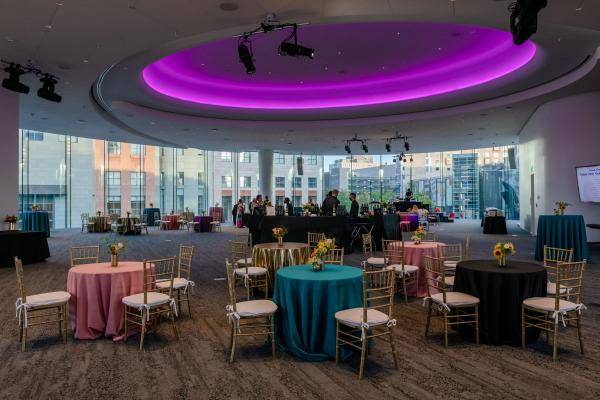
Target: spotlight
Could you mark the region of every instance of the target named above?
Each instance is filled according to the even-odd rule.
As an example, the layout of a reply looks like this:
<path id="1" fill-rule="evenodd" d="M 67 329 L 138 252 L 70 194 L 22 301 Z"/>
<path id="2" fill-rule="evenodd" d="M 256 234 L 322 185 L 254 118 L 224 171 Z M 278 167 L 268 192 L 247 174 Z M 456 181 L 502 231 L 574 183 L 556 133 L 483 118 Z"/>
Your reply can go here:
<path id="1" fill-rule="evenodd" d="M 547 6 L 548 0 L 518 0 L 508 6 L 511 12 L 510 19 L 510 27 L 513 38 L 513 42 L 518 45 L 522 44 L 530 38 L 533 34 L 537 32 L 537 15 L 541 10 Z"/>
<path id="2" fill-rule="evenodd" d="M 386 141 L 385 148 L 388 153 L 391 152 L 391 146 L 389 140 L 387 143 Z"/>
<path id="3" fill-rule="evenodd" d="M 38 89 L 38 96 L 49 101 L 60 103 L 63 98 L 55 92 L 55 86 L 57 81 L 52 75 L 48 74 L 44 74 L 44 76 L 40 80 L 43 84 L 42 88 Z"/>
<path id="4" fill-rule="evenodd" d="M 293 57 L 303 56 L 312 59 L 314 58 L 315 53 L 314 49 L 310 48 L 294 43 L 284 41 L 280 44 L 279 51 L 279 55 L 286 56 L 295 56 Z"/>
<path id="5" fill-rule="evenodd" d="M 12 91 L 25 94 L 29 93 L 30 88 L 24 84 L 20 82 L 20 76 L 27 72 L 19 64 L 11 63 L 3 70 L 9 74 L 8 78 L 3 79 L 2 83 L 2 87 Z"/>
<path id="6" fill-rule="evenodd" d="M 363 140 L 362 144 L 362 148 L 365 153 L 368 153 L 368 148 L 365 142 Z"/>
<path id="7" fill-rule="evenodd" d="M 404 147 L 407 152 L 410 151 L 410 143 L 409 145 L 408 141 L 405 140 L 404 143 Z"/>
<path id="8" fill-rule="evenodd" d="M 254 63 L 253 55 L 251 49 L 251 42 L 247 38 L 243 38 L 245 39 L 239 43 L 238 48 L 238 54 L 240 62 L 244 65 L 247 74 L 255 74 L 256 70 Z"/>
<path id="9" fill-rule="evenodd" d="M 411 154 L 410 159 L 411 164 L 413 162 L 413 158 Z"/>
<path id="10" fill-rule="evenodd" d="M 349 154 L 351 154 L 351 149 L 348 143 L 345 146 L 345 151 Z"/>

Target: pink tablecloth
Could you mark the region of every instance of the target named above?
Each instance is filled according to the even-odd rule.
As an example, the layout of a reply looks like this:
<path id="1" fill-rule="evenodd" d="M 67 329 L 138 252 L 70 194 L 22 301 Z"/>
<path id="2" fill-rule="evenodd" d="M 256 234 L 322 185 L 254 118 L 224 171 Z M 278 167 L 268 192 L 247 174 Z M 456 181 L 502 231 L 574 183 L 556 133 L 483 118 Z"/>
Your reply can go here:
<path id="1" fill-rule="evenodd" d="M 439 242 L 423 242 L 417 245 L 410 241 L 404 242 L 405 253 L 404 256 L 404 263 L 408 265 L 414 265 L 420 267 L 419 276 L 419 286 L 417 296 L 420 297 L 427 297 L 427 283 L 424 264 L 424 256 L 437 257 L 438 253 L 437 249 L 438 245 L 442 246 L 446 244 Z M 412 288 L 408 292 L 409 295 L 414 295 Z"/>
<path id="2" fill-rule="evenodd" d="M 180 215 L 178 214 L 173 214 L 171 215 L 167 215 L 163 216 L 163 220 L 167 220 L 170 222 L 167 226 L 168 230 L 177 230 L 179 229 L 179 225 Z"/>
<path id="3" fill-rule="evenodd" d="M 95 339 L 103 336 L 108 337 L 119 336 L 122 332 L 124 321 L 124 309 L 122 298 L 132 294 L 141 293 L 143 289 L 143 263 L 121 261 L 117 267 L 111 267 L 109 263 L 89 264 L 72 267 L 68 272 L 67 289 L 71 295 L 69 308 L 70 324 L 76 339 Z"/>

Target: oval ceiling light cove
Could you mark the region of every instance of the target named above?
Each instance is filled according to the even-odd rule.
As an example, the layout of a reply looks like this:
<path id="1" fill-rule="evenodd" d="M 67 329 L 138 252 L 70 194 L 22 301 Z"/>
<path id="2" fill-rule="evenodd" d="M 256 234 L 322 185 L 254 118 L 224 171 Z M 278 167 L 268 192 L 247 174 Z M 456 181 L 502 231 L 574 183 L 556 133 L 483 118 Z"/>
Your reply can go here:
<path id="1" fill-rule="evenodd" d="M 205 105 L 230 108 L 292 110 L 354 107 L 406 101 L 450 93 L 486 83 L 507 75 L 526 65 L 535 56 L 536 47 L 531 40 L 520 46 L 513 45 L 510 32 L 485 27 L 436 23 L 392 22 L 368 22 L 302 26 L 297 33 L 301 44 L 315 48 L 315 59 L 311 59 L 279 56 L 276 49 L 289 32 L 284 31 L 252 36 L 256 74 L 247 75 L 237 56 L 237 38 L 227 38 L 207 43 L 171 54 L 148 65 L 142 72 L 144 82 L 153 90 L 174 99 Z"/>

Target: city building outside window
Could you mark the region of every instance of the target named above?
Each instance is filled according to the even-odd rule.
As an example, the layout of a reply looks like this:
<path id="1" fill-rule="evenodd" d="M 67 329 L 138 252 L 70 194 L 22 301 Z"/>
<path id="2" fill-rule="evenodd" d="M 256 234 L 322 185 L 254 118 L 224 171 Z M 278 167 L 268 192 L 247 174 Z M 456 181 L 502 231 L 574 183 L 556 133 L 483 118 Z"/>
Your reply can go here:
<path id="1" fill-rule="evenodd" d="M 232 188 L 232 177 L 230 176 L 222 176 L 221 179 L 221 187 L 224 188 Z"/>
<path id="2" fill-rule="evenodd" d="M 121 144 L 122 143 L 109 141 L 108 143 L 107 141 L 107 151 L 109 155 L 120 155 L 121 151 Z"/>
<path id="3" fill-rule="evenodd" d="M 177 171 L 177 186 L 184 186 L 185 181 L 184 177 L 184 173 L 183 171 L 179 171 L 178 173 Z"/>
<path id="4" fill-rule="evenodd" d="M 251 186 L 251 177 L 249 176 L 243 176 L 239 177 L 240 184 L 240 188 L 250 188 Z"/>
<path id="5" fill-rule="evenodd" d="M 185 210 L 184 201 L 184 189 L 182 188 L 177 188 L 177 210 L 178 212 L 182 212 Z"/>
<path id="6" fill-rule="evenodd" d="M 226 162 L 232 162 L 232 153 L 230 152 L 221 152 L 221 161 Z"/>
<path id="7" fill-rule="evenodd" d="M 294 207 L 298 207 L 302 206 L 302 196 L 300 195 L 294 195 L 292 201 Z"/>
<path id="8" fill-rule="evenodd" d="M 302 177 L 294 177 L 294 183 L 293 187 L 296 188 L 301 188 L 302 186 Z"/>
<path id="9" fill-rule="evenodd" d="M 145 187 L 145 172 L 131 172 L 130 174 L 131 182 L 131 186 L 134 187 L 139 187 L 137 186 Z"/>
<path id="10" fill-rule="evenodd" d="M 107 213 L 110 214 L 115 214 L 120 216 L 121 214 L 121 196 L 119 195 L 110 195 L 112 196 L 107 196 Z"/>
<path id="11" fill-rule="evenodd" d="M 27 139 L 31 141 L 43 141 L 44 139 L 44 134 L 43 132 L 35 131 L 27 131 Z"/>
<path id="12" fill-rule="evenodd" d="M 308 177 L 308 188 L 311 189 L 316 189 L 317 187 L 317 178 L 315 177 Z"/>
<path id="13" fill-rule="evenodd" d="M 117 171 L 108 171 L 107 174 L 107 180 L 108 186 L 120 186 L 121 184 L 121 172 Z"/>
<path id="14" fill-rule="evenodd" d="M 240 152 L 239 155 L 239 162 L 242 163 L 250 163 L 251 161 L 251 153 L 249 152 Z"/>
<path id="15" fill-rule="evenodd" d="M 131 195 L 131 200 L 130 198 L 131 206 L 130 208 L 132 215 L 140 217 L 145 206 L 145 196 L 135 195 Z"/>
<path id="16" fill-rule="evenodd" d="M 278 188 L 285 188 L 285 177 L 275 177 L 275 187 Z"/>
<path id="17" fill-rule="evenodd" d="M 144 145 L 136 144 L 131 144 L 131 155 L 134 156 L 139 156 L 143 154 L 145 154 L 145 147 Z"/>
<path id="18" fill-rule="evenodd" d="M 275 199 L 275 204 L 278 205 L 282 205 L 284 201 L 284 196 L 276 196 Z"/>
<path id="19" fill-rule="evenodd" d="M 276 164 L 285 164 L 285 155 L 280 153 L 274 153 L 273 163 Z"/>
<path id="20" fill-rule="evenodd" d="M 317 156 L 315 155 L 307 155 L 309 156 L 304 156 L 305 163 L 308 165 L 317 165 Z"/>

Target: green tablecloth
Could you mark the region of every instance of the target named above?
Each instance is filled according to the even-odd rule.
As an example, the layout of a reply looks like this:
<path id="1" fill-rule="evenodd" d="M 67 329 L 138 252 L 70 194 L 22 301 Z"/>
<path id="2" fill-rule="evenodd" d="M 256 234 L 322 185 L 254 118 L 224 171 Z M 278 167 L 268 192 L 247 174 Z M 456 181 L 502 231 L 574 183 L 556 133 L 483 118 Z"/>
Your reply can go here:
<path id="1" fill-rule="evenodd" d="M 26 211 L 22 213 L 22 230 L 27 231 L 40 231 L 45 233 L 46 237 L 50 237 L 50 230 L 49 213 L 45 211 Z"/>
<path id="2" fill-rule="evenodd" d="M 362 307 L 362 269 L 346 266 L 326 265 L 324 271 L 314 272 L 311 265 L 284 267 L 276 272 L 273 301 L 278 305 L 278 311 L 276 319 L 276 338 L 277 344 L 287 350 L 298 358 L 309 361 L 321 361 L 335 358 L 335 312 L 345 309 Z M 342 358 L 350 353 L 343 349 Z"/>
<path id="3" fill-rule="evenodd" d="M 573 261 L 580 261 L 584 259 L 589 259 L 589 251 L 588 247 L 585 222 L 582 215 L 564 215 L 560 216 L 554 215 L 541 215 L 538 220 L 536 246 L 535 259 L 542 262 L 544 255 L 543 251 L 544 245 L 551 247 L 566 248 L 573 248 Z"/>

